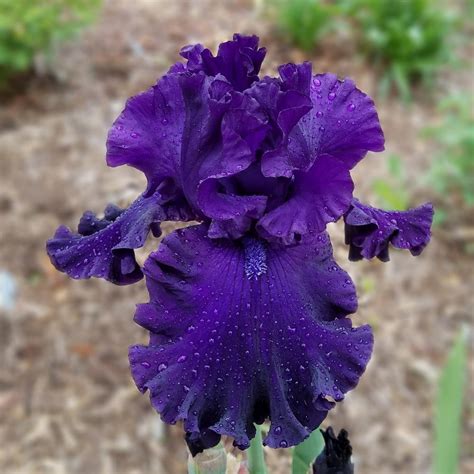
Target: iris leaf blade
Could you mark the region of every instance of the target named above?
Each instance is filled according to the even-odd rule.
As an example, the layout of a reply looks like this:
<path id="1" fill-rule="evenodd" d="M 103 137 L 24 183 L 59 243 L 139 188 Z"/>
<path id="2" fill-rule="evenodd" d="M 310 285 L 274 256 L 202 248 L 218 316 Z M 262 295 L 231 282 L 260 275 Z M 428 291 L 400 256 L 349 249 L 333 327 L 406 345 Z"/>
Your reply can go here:
<path id="1" fill-rule="evenodd" d="M 438 390 L 435 408 L 435 421 L 434 467 L 432 471 L 436 474 L 457 473 L 458 469 L 461 428 L 461 419 L 467 360 L 467 331 L 463 330 L 458 337 L 449 355 L 438 382 Z"/>
<path id="2" fill-rule="evenodd" d="M 315 429 L 306 440 L 294 448 L 292 460 L 292 474 L 306 474 L 310 465 L 321 452 L 324 446 L 324 439 L 319 429 Z"/>

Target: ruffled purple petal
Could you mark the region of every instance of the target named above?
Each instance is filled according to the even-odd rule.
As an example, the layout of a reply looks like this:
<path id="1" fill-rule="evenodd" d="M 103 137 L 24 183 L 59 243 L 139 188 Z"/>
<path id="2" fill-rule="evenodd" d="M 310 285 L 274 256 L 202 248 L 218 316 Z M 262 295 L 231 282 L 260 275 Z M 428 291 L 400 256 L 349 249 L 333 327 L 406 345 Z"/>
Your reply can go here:
<path id="1" fill-rule="evenodd" d="M 261 236 L 269 240 L 275 240 L 286 245 L 294 243 L 304 236 L 311 235 L 315 236 L 325 230 L 327 223 L 337 221 L 347 210 L 351 203 L 354 186 L 347 166 L 329 155 L 321 155 L 307 173 L 301 172 L 295 172 L 295 179 L 289 196 L 284 203 L 262 217 L 257 224 L 257 229 Z"/>
<path id="2" fill-rule="evenodd" d="M 114 124 L 109 134 L 107 160 L 111 166 L 126 164 L 136 167 L 146 174 L 149 184 L 147 194 L 159 188 L 161 194 L 166 196 L 167 205 L 174 210 L 173 214 L 213 220 L 213 228 L 222 229 L 214 234 L 218 237 L 238 237 L 249 228 L 250 222 L 263 214 L 266 200 L 265 196 L 234 196 L 226 193 L 225 188 L 218 180 L 240 173 L 251 165 L 256 159 L 256 153 L 267 132 L 268 126 L 256 100 L 235 91 L 222 75 L 210 79 L 201 73 L 193 75 L 176 73 L 165 76 L 150 90 L 129 100 L 124 111 Z"/>
<path id="3" fill-rule="evenodd" d="M 133 250 L 143 246 L 150 229 L 156 237 L 160 235 L 160 223 L 165 217 L 162 209 L 158 202 L 160 197 L 155 194 L 149 197 L 140 196 L 126 211 L 110 205 L 106 208 L 104 219 L 98 219 L 92 212 L 88 211 L 82 217 L 78 226 L 78 233 L 74 233 L 65 226 L 60 226 L 52 239 L 47 242 L 47 252 L 53 264 L 59 271 L 64 272 L 74 279 L 83 279 L 93 277 L 103 278 L 116 284 L 121 285 L 131 284 L 141 279 L 143 274 L 135 259 Z"/>
<path id="4" fill-rule="evenodd" d="M 271 418 L 270 432 L 263 442 L 272 447 L 288 447 L 299 443 L 318 427 L 331 407 L 356 385 L 370 357 L 372 346 L 372 333 L 368 326 L 353 328 L 347 315 L 355 311 L 357 304 L 354 286 L 348 275 L 334 262 L 328 236 L 323 233 L 317 238 L 292 247 L 273 246 L 252 236 L 237 241 L 209 239 L 205 224 L 176 231 L 165 239 L 144 265 L 151 302 L 138 306 L 135 321 L 151 332 L 149 346 L 132 346 L 129 353 L 132 375 L 141 392 L 149 391 L 152 404 L 160 413 L 164 422 L 173 423 L 183 419 L 185 431 L 195 450 L 218 443 L 214 433 L 232 436 L 239 447 L 245 450 L 255 433 L 254 424 Z"/>
<path id="5" fill-rule="evenodd" d="M 387 211 L 362 204 L 355 198 L 344 218 L 345 222 L 345 241 L 350 246 L 349 259 L 355 261 L 363 258 L 370 259 L 377 256 L 381 261 L 389 261 L 389 243 L 400 249 L 407 249 L 415 256 L 419 255 L 429 242 L 431 235 L 431 228 L 434 212 L 433 207 L 430 203 L 405 211 Z"/>
<path id="6" fill-rule="evenodd" d="M 267 176 L 291 176 L 294 170 L 307 171 L 320 155 L 329 154 L 341 160 L 349 169 L 354 166 L 370 151 L 380 151 L 384 149 L 384 138 L 373 101 L 365 94 L 356 88 L 354 83 L 351 79 L 339 80 L 334 74 L 319 74 L 312 77 L 310 89 L 311 108 L 294 127 L 287 126 L 290 130 L 276 148 L 265 153 L 262 162 L 263 173 Z M 280 120 L 279 127 L 285 129 L 284 120 Z M 298 81 L 290 80 L 290 84 L 298 84 Z"/>
<path id="7" fill-rule="evenodd" d="M 252 85 L 251 84 L 258 80 L 258 74 L 266 52 L 266 48 L 258 48 L 259 38 L 256 36 L 244 36 L 239 34 L 235 34 L 232 41 L 225 42 L 220 44 L 218 50 L 218 54 L 214 57 L 209 49 L 205 49 L 201 44 L 187 46 L 182 49 L 180 54 L 187 60 L 187 70 L 194 72 L 203 72 L 209 76 L 214 76 L 221 75 L 225 77 L 236 91 L 243 91 Z"/>
<path id="8" fill-rule="evenodd" d="M 293 173 L 284 166 L 275 169 L 279 162 L 279 156 L 286 153 L 290 134 L 302 117 L 306 115 L 312 107 L 309 91 L 311 79 L 311 63 L 304 63 L 300 65 L 289 64 L 279 67 L 280 79 L 275 79 L 267 77 L 255 84 L 246 93 L 256 99 L 265 112 L 272 127 L 272 131 L 267 138 L 263 155 L 262 166 L 262 173 L 268 177 L 276 177 L 280 176 L 291 177 Z M 308 156 L 301 155 L 293 158 L 299 162 L 295 164 L 295 169 L 308 169 Z"/>
<path id="9" fill-rule="evenodd" d="M 215 238 L 239 238 L 249 229 L 253 220 L 261 217 L 265 209 L 267 200 L 266 196 L 252 195 L 246 196 L 231 192 L 229 180 L 221 179 L 237 175 L 250 166 L 256 159 L 256 151 L 267 133 L 267 126 L 258 116 L 253 116 L 243 108 L 231 109 L 225 114 L 221 124 L 222 146 L 218 148 L 216 153 L 210 153 L 200 172 L 201 179 L 198 189 L 198 195 L 197 199 L 199 207 L 205 216 L 211 219 L 211 235 Z M 250 99 L 241 95 L 242 105 L 247 104 Z"/>
<path id="10" fill-rule="evenodd" d="M 167 74 L 157 84 L 146 91 L 131 98 L 127 102 L 124 110 L 114 123 L 109 132 L 107 142 L 107 165 L 114 167 L 126 164 L 143 172 L 148 179 L 149 187 L 152 191 L 165 179 L 174 181 L 180 186 L 178 167 L 180 162 L 182 147 L 186 145 L 186 137 L 185 130 L 187 105 L 183 96 L 179 74 Z"/>

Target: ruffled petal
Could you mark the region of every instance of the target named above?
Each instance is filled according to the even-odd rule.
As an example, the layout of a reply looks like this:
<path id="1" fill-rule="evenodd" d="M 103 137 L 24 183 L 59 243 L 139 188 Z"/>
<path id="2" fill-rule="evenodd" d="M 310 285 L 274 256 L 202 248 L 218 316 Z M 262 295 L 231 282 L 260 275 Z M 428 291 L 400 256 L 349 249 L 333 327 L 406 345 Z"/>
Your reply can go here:
<path id="1" fill-rule="evenodd" d="M 235 34 L 232 41 L 221 43 L 219 46 L 217 55 L 214 57 L 209 49 L 205 49 L 201 44 L 187 46 L 182 49 L 180 54 L 187 60 L 187 69 L 193 72 L 197 72 L 201 71 L 210 76 L 222 75 L 226 78 L 235 90 L 242 91 L 250 87 L 253 82 L 258 81 L 258 74 L 266 53 L 266 48 L 258 48 L 259 39 L 256 35 L 250 36 L 244 36 L 239 34 Z"/>
<path id="2" fill-rule="evenodd" d="M 262 170 L 266 176 L 291 176 L 294 170 L 307 171 L 321 154 L 329 154 L 339 159 L 351 168 L 366 155 L 367 151 L 380 151 L 384 149 L 384 137 L 373 101 L 365 94 L 357 89 L 353 81 L 349 79 L 339 80 L 335 74 L 319 74 L 312 77 L 310 89 L 311 108 L 291 130 L 278 147 L 265 153 L 262 162 Z"/>
<path id="3" fill-rule="evenodd" d="M 289 64 L 279 67 L 280 79 L 275 79 L 267 77 L 255 84 L 246 93 L 256 99 L 265 112 L 272 127 L 272 132 L 268 135 L 264 150 L 261 168 L 264 175 L 268 177 L 292 176 L 291 170 L 283 163 L 281 168 L 277 168 L 280 161 L 280 155 L 286 155 L 290 134 L 302 117 L 306 115 L 312 107 L 309 90 L 311 79 L 311 63 L 304 63 L 299 65 Z M 294 156 L 296 169 L 306 169 L 309 164 L 307 155 Z"/>
<path id="4" fill-rule="evenodd" d="M 78 233 L 74 233 L 65 226 L 60 226 L 52 239 L 47 242 L 47 252 L 53 264 L 59 271 L 64 272 L 74 279 L 83 279 L 93 277 L 103 278 L 119 285 L 131 284 L 141 279 L 143 275 L 141 270 L 135 259 L 133 250 L 143 246 L 150 229 L 156 237 L 160 235 L 160 223 L 164 218 L 163 210 L 159 204 L 159 195 L 155 194 L 149 197 L 140 196 L 126 211 L 110 204 L 106 209 L 104 219 L 98 219 L 92 212 L 88 211 L 82 217 L 78 226 Z"/>
<path id="5" fill-rule="evenodd" d="M 419 255 L 429 242 L 431 235 L 431 228 L 434 212 L 433 207 L 430 203 L 405 211 L 387 211 L 362 204 L 355 198 L 344 218 L 345 222 L 345 241 L 350 246 L 349 259 L 355 261 L 363 258 L 370 259 L 377 256 L 381 261 L 389 261 L 389 243 L 400 249 L 407 249 L 415 256 Z"/>
<path id="6" fill-rule="evenodd" d="M 257 224 L 257 229 L 261 236 L 269 240 L 275 240 L 287 245 L 295 243 L 303 236 L 311 235 L 315 236 L 325 230 L 327 223 L 337 221 L 347 210 L 351 203 L 354 185 L 347 166 L 329 155 L 321 155 L 307 173 L 295 172 L 295 179 L 293 185 L 293 189 L 285 203 L 263 216 Z"/>
<path id="7" fill-rule="evenodd" d="M 251 165 L 256 159 L 256 152 L 265 136 L 268 127 L 255 99 L 235 91 L 222 75 L 210 78 L 200 74 L 177 73 L 165 76 L 150 90 L 129 100 L 124 111 L 114 124 L 109 134 L 107 160 L 111 166 L 126 164 L 136 167 L 146 174 L 149 183 L 147 194 L 159 189 L 162 194 L 166 194 L 167 205 L 174 209 L 174 214 L 213 220 L 213 227 L 222 229 L 217 237 L 239 236 L 248 229 L 252 219 L 261 217 L 266 201 L 264 196 L 234 196 L 227 193 L 218 180 L 240 173 Z"/>
<path id="8" fill-rule="evenodd" d="M 261 423 L 268 417 L 271 421 L 270 431 L 264 442 L 272 447 L 287 447 L 299 443 L 318 427 L 331 407 L 356 385 L 370 357 L 372 346 L 372 333 L 368 326 L 353 328 L 347 315 L 355 311 L 357 304 L 354 286 L 348 275 L 334 263 L 329 237 L 323 233 L 316 239 L 291 247 L 272 246 L 252 236 L 238 241 L 209 239 L 205 224 L 176 231 L 164 239 L 157 252 L 152 254 L 144 266 L 151 302 L 138 306 L 135 321 L 151 332 L 149 346 L 132 346 L 129 353 L 132 375 L 141 392 L 149 391 L 152 404 L 168 424 L 183 420 L 185 430 L 195 449 L 217 443 L 214 433 L 232 436 L 239 447 L 245 450 L 255 433 L 254 423 Z"/>
<path id="9" fill-rule="evenodd" d="M 165 179 L 179 181 L 178 167 L 185 134 L 185 128 L 186 104 L 183 97 L 179 74 L 164 75 L 157 84 L 146 91 L 131 98 L 127 102 L 124 110 L 114 123 L 109 132 L 107 142 L 107 165 L 114 167 L 126 164 L 143 172 L 148 179 L 149 187 L 152 191 Z"/>
<path id="10" fill-rule="evenodd" d="M 266 196 L 253 195 L 247 196 L 232 192 L 229 188 L 230 183 L 222 179 L 237 175 L 250 166 L 256 160 L 256 150 L 264 138 L 267 132 L 267 125 L 260 119 L 252 115 L 243 108 L 229 110 L 223 118 L 221 126 L 222 144 L 217 153 L 210 154 L 200 171 L 201 180 L 199 185 L 197 201 L 200 209 L 206 217 L 211 219 L 211 235 L 215 238 L 240 238 L 250 227 L 253 219 L 261 218 L 265 209 L 267 200 Z M 251 99 L 242 97 L 243 104 Z"/>

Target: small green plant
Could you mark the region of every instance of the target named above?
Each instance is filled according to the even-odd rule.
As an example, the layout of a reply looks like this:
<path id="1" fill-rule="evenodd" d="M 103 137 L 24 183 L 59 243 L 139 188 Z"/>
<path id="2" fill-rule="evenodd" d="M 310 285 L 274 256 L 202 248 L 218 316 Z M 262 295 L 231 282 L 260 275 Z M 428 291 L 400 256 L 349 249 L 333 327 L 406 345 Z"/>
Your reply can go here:
<path id="1" fill-rule="evenodd" d="M 334 19 L 337 12 L 337 6 L 321 0 L 269 0 L 270 6 L 274 8 L 278 25 L 284 34 L 299 48 L 305 51 L 311 51 L 319 39 L 327 32 L 334 27 Z"/>
<path id="2" fill-rule="evenodd" d="M 426 130 L 426 134 L 432 137 L 440 148 L 435 157 L 427 179 L 442 200 L 459 202 L 469 207 L 474 206 L 474 99 L 471 93 L 467 93 L 452 95 L 440 103 L 439 109 L 444 115 L 440 125 Z"/>
<path id="3" fill-rule="evenodd" d="M 72 36 L 82 27 L 91 21 L 95 16 L 102 0 L 51 0 L 47 1 L 35 0 L 0 0 L 0 86 L 5 83 L 7 79 L 30 68 L 37 53 L 42 52 L 47 52 L 52 45 Z"/>
<path id="4" fill-rule="evenodd" d="M 346 11 L 354 17 L 359 26 L 363 48 L 370 57 L 384 72 L 384 77 L 381 84 L 382 93 L 386 93 L 394 85 L 403 99 L 409 100 L 411 96 L 411 83 L 418 80 L 428 85 L 432 84 L 435 72 L 452 57 L 452 50 L 448 42 L 454 26 L 454 17 L 441 8 L 436 0 L 345 0 Z"/>

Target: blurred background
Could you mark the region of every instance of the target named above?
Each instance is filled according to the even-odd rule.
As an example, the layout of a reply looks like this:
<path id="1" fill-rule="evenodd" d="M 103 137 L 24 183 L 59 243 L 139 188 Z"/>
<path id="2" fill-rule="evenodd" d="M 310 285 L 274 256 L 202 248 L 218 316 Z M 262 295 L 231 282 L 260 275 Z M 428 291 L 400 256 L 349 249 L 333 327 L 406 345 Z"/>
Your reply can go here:
<path id="1" fill-rule="evenodd" d="M 418 259 L 393 250 L 391 263 L 370 262 L 348 263 L 341 225 L 334 226 L 335 252 L 341 265 L 349 271 L 358 286 L 361 307 L 353 319 L 355 324 L 371 323 L 376 339 L 373 358 L 360 384 L 330 415 L 325 424 L 349 430 L 358 473 L 429 473 L 433 465 L 440 375 L 462 326 L 472 326 L 474 303 L 474 165 L 473 64 L 474 2 L 470 0 L 219 0 L 0 0 L 0 473 L 183 473 L 187 456 L 180 427 L 164 427 L 149 405 L 148 396 L 139 395 L 128 372 L 127 346 L 145 340 L 145 332 L 132 322 L 135 303 L 147 301 L 144 283 L 119 289 L 100 280 L 73 281 L 53 270 L 43 246 L 60 222 L 74 227 L 85 208 L 100 213 L 108 202 L 126 205 L 145 188 L 143 176 L 130 168 L 107 169 L 104 158 L 106 133 L 128 97 L 148 87 L 177 60 L 180 46 L 198 41 L 212 48 L 237 32 L 258 34 L 268 51 L 263 73 L 274 74 L 280 63 L 312 60 L 314 72 L 332 72 L 353 78 L 360 88 L 374 97 L 386 137 L 386 152 L 368 155 L 355 170 L 357 196 L 376 205 L 402 209 L 431 200 L 437 209 L 432 242 Z M 459 449 L 460 473 L 474 473 L 474 446 L 473 363 L 469 353 L 459 439 L 455 422 L 448 435 Z M 288 450 L 266 450 L 271 473 L 290 473 Z"/>

